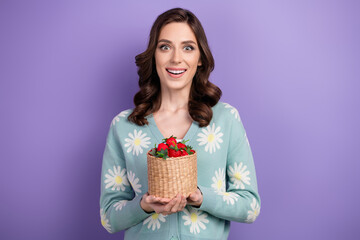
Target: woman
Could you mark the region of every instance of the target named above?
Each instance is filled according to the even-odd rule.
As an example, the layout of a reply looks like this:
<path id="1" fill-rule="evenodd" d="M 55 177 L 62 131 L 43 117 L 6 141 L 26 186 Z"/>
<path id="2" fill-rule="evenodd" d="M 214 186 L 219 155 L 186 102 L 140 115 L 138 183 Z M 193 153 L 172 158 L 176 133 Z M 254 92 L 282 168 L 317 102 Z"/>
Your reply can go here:
<path id="1" fill-rule="evenodd" d="M 138 69 L 140 90 L 134 97 L 135 108 L 123 111 L 112 120 L 103 157 L 100 205 L 101 222 L 105 229 L 112 233 L 125 229 L 125 239 L 226 239 L 229 233 L 230 221 L 253 222 L 260 212 L 260 198 L 258 193 L 254 163 L 248 140 L 237 109 L 226 103 L 220 102 L 221 90 L 207 79 L 214 67 L 214 61 L 208 45 L 205 33 L 199 21 L 194 14 L 184 9 L 176 8 L 169 10 L 158 16 L 152 27 L 147 50 L 135 58 Z M 198 171 L 198 189 L 187 197 L 179 195 L 171 199 L 157 198 L 147 193 L 147 163 L 146 152 L 157 143 L 173 135 L 183 139 L 197 151 Z"/>

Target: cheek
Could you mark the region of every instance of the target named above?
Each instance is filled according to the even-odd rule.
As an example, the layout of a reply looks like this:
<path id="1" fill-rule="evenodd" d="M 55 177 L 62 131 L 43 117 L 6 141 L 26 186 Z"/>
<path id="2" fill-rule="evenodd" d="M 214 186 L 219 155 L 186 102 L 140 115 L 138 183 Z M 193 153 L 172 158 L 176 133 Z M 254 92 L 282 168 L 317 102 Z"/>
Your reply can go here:
<path id="1" fill-rule="evenodd" d="M 188 62 L 191 66 L 193 68 L 197 68 L 198 64 L 200 59 L 199 56 L 195 55 L 197 56 L 192 56 L 188 58 Z"/>
<path id="2" fill-rule="evenodd" d="M 159 63 L 159 57 L 157 53 L 156 52 L 154 56 L 155 57 L 155 61 L 156 67 Z"/>
<path id="3" fill-rule="evenodd" d="M 155 54 L 155 64 L 158 75 L 162 75 L 162 69 L 163 63 L 161 57 L 157 54 Z"/>
<path id="4" fill-rule="evenodd" d="M 168 56 L 166 56 L 168 55 L 164 53 L 160 53 L 156 51 L 155 54 L 155 62 L 158 67 L 158 65 L 160 66 L 164 66 L 166 64 Z"/>

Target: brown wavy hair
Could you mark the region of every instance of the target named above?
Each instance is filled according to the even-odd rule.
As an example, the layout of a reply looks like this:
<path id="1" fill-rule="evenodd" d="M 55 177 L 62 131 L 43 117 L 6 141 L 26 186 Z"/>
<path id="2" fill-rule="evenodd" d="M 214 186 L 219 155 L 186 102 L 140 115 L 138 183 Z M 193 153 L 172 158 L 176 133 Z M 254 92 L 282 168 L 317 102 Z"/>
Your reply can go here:
<path id="1" fill-rule="evenodd" d="M 128 116 L 128 120 L 140 126 L 147 124 L 146 116 L 159 110 L 161 103 L 161 92 L 160 80 L 156 70 L 155 61 L 155 53 L 160 33 L 162 27 L 172 22 L 184 22 L 188 24 L 195 34 L 200 50 L 201 66 L 198 67 L 192 82 L 189 98 L 188 107 L 189 113 L 192 119 L 198 123 L 200 127 L 208 126 L 212 118 L 213 114 L 211 107 L 217 104 L 221 97 L 222 91 L 215 85 L 209 81 L 209 77 L 214 68 L 214 59 L 210 50 L 204 30 L 199 20 L 193 13 L 188 10 L 180 8 L 173 8 L 159 15 L 151 28 L 147 50 L 136 56 L 135 61 L 138 68 L 139 82 L 138 82 L 140 89 L 134 96 L 134 101 L 135 107 L 132 113 Z"/>

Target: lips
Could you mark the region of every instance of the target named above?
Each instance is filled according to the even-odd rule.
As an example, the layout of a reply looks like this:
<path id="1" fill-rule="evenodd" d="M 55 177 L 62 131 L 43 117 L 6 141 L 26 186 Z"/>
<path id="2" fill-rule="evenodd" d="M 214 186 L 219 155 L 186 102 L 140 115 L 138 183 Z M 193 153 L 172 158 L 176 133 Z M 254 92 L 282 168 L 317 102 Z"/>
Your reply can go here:
<path id="1" fill-rule="evenodd" d="M 185 72 L 187 70 L 183 68 L 179 69 L 181 68 L 166 68 L 166 71 L 170 73 L 175 75 L 179 75 Z"/>
<path id="2" fill-rule="evenodd" d="M 168 73 L 170 77 L 175 78 L 179 78 L 183 76 L 187 70 L 188 69 L 182 68 L 166 68 L 166 70 Z"/>

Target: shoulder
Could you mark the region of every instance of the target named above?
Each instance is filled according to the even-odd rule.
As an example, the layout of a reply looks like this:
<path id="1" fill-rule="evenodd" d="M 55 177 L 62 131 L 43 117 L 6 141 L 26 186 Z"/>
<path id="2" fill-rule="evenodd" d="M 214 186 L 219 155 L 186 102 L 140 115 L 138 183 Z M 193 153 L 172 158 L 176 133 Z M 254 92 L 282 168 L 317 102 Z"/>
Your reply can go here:
<path id="1" fill-rule="evenodd" d="M 129 109 L 124 109 L 114 116 L 111 121 L 110 126 L 111 127 L 115 127 L 119 125 L 123 125 L 122 126 L 129 124 L 133 124 L 127 119 L 129 115 L 133 112 L 133 108 L 127 108 Z"/>
<path id="2" fill-rule="evenodd" d="M 246 132 L 239 113 L 238 108 L 231 104 L 226 102 L 217 102 L 219 103 L 213 107 L 215 107 L 214 112 L 214 122 L 217 122 L 218 124 L 224 132 L 224 136 L 226 134 L 229 138 L 230 140 L 228 141 L 237 143 L 242 141 L 246 135 Z"/>
<path id="3" fill-rule="evenodd" d="M 226 102 L 219 101 L 216 105 L 212 107 L 214 117 L 217 118 L 221 118 L 225 120 L 230 121 L 235 120 L 241 122 L 241 120 L 239 112 L 237 108 L 231 104 Z"/>
<path id="4" fill-rule="evenodd" d="M 126 119 L 127 121 L 127 117 L 132 113 L 133 109 L 131 108 L 127 109 L 125 109 L 123 110 L 119 113 L 114 116 L 111 123 L 113 125 L 117 124 L 116 123 Z"/>
<path id="5" fill-rule="evenodd" d="M 130 109 L 124 109 L 115 115 L 112 119 L 109 125 L 108 139 L 106 140 L 109 142 L 114 142 L 118 141 L 120 136 L 124 136 L 123 135 L 128 133 L 130 129 L 133 129 L 135 124 L 131 122 L 127 119 L 130 114 L 132 113 L 133 109 L 129 108 Z"/>

